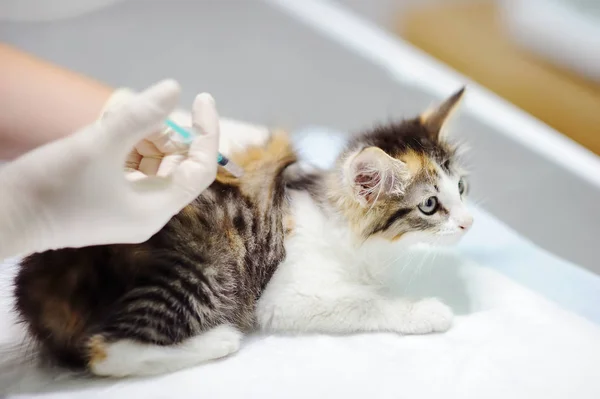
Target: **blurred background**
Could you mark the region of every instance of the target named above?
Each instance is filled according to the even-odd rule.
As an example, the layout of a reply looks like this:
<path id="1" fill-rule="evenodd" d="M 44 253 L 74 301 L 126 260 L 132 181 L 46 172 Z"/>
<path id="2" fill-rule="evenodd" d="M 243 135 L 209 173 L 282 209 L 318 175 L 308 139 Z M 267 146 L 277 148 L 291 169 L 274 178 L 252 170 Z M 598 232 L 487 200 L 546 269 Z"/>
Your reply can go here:
<path id="1" fill-rule="evenodd" d="M 406 40 L 517 105 L 559 131 L 600 155 L 600 1 L 595 0 L 339 0 L 366 17 L 405 38 Z"/>
<path id="2" fill-rule="evenodd" d="M 345 0 L 327 1 L 195 0 L 0 0 L 0 40 L 111 85 L 140 89 L 164 77 L 179 79 L 184 89 L 182 106 L 187 106 L 198 91 L 212 92 L 223 116 L 293 129 L 316 125 L 351 133 L 380 122 L 412 116 L 442 98 L 407 76 L 394 75 L 353 48 L 296 14 L 293 9 L 323 2 L 344 14 L 358 17 L 366 27 L 384 31 L 395 41 L 415 46 L 410 52 L 425 53 L 433 69 L 444 63 L 452 68 L 524 110 L 592 152 L 600 155 L 600 0 Z M 532 241 L 550 251 L 600 274 L 597 245 L 600 234 L 599 187 L 510 137 L 535 133 L 530 131 L 508 132 L 495 127 L 465 109 L 452 129 L 473 148 L 470 157 L 472 200 Z M 574 155 L 554 154 L 564 164 Z M 403 71 L 410 71 L 412 67 L 408 56 Z"/>

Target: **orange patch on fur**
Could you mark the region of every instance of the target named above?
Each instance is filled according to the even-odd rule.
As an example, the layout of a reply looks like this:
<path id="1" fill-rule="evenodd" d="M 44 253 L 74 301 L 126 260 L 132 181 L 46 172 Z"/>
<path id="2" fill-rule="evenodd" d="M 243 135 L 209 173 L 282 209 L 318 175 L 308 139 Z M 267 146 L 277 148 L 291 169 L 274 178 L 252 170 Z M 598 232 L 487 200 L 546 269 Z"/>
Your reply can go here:
<path id="1" fill-rule="evenodd" d="M 190 219 L 196 219 L 197 217 L 197 211 L 196 207 L 189 205 L 182 209 L 180 213 L 186 217 Z"/>
<path id="2" fill-rule="evenodd" d="M 405 233 L 404 232 L 393 236 L 391 235 L 392 233 L 388 231 L 381 231 L 383 232 L 378 232 L 371 236 L 381 238 L 391 242 L 393 242 L 397 241 L 401 239 Z"/>
<path id="3" fill-rule="evenodd" d="M 285 215 L 284 220 L 284 228 L 285 234 L 286 236 L 292 234 L 295 227 L 295 221 L 293 217 L 293 216 L 289 215 Z"/>
<path id="4" fill-rule="evenodd" d="M 244 169 L 247 174 L 257 170 L 261 169 L 266 162 L 272 162 L 279 163 L 283 161 L 294 161 L 295 157 L 288 134 L 282 131 L 278 131 L 273 133 L 269 141 L 262 146 L 255 146 L 249 147 L 240 152 L 235 153 L 230 156 L 231 160 Z"/>
<path id="5" fill-rule="evenodd" d="M 88 342 L 88 354 L 89 358 L 88 363 L 90 365 L 100 362 L 106 359 L 107 357 L 106 349 L 106 345 L 105 341 L 103 337 L 99 335 L 94 335 L 96 336 L 92 336 Z"/>
<path id="6" fill-rule="evenodd" d="M 428 108 L 426 111 L 422 112 L 419 116 L 419 122 L 421 125 L 425 125 L 430 118 L 434 115 L 435 109 L 433 108 Z"/>
<path id="7" fill-rule="evenodd" d="M 392 238 L 391 241 L 397 241 L 402 238 L 402 237 L 404 234 L 405 233 L 401 233 L 397 235 Z"/>
<path id="8" fill-rule="evenodd" d="M 225 231 L 228 239 L 230 243 L 231 250 L 235 252 L 242 251 L 243 251 L 245 247 L 244 242 L 242 238 L 234 228 L 230 225 L 226 226 L 224 226 Z"/>
<path id="9" fill-rule="evenodd" d="M 415 151 L 410 150 L 400 155 L 397 158 L 404 162 L 407 166 L 412 176 L 417 174 L 422 171 L 424 171 L 430 174 L 434 174 L 436 171 L 436 163 L 429 157 L 427 155 L 415 152 Z"/>
<path id="10" fill-rule="evenodd" d="M 243 169 L 246 173 L 255 169 L 264 163 L 264 157 L 278 160 L 282 158 L 291 156 L 295 158 L 289 137 L 287 133 L 283 131 L 277 131 L 272 133 L 271 137 L 264 145 L 256 146 L 250 146 L 230 155 L 230 159 Z M 233 177 L 226 171 L 219 168 L 217 179 L 227 179 Z"/>
<path id="11" fill-rule="evenodd" d="M 433 176 L 437 173 L 437 169 L 436 162 L 432 159 L 428 157 L 425 157 L 424 161 L 424 165 L 423 169 L 430 175 Z"/>
<path id="12" fill-rule="evenodd" d="M 426 161 L 424 156 L 414 151 L 410 150 L 406 152 L 401 154 L 397 158 L 406 164 L 410 172 L 413 176 L 417 174 L 423 167 Z"/>
<path id="13" fill-rule="evenodd" d="M 242 151 L 232 154 L 229 158 L 244 170 L 244 175 L 240 178 L 235 178 L 227 172 L 220 169 L 216 180 L 222 183 L 241 187 L 243 191 L 250 190 L 254 187 L 264 187 L 265 179 L 266 176 L 271 176 L 273 172 L 282 170 L 288 165 L 296 161 L 296 155 L 293 150 L 288 134 L 282 131 L 273 133 L 269 141 L 262 146 L 254 146 L 246 148 Z"/>
<path id="14" fill-rule="evenodd" d="M 83 331 L 84 321 L 78 312 L 73 309 L 66 301 L 53 299 L 45 301 L 44 308 L 42 313 L 44 318 L 44 325 L 49 330 L 60 340 L 65 340 L 69 341 L 75 339 Z"/>

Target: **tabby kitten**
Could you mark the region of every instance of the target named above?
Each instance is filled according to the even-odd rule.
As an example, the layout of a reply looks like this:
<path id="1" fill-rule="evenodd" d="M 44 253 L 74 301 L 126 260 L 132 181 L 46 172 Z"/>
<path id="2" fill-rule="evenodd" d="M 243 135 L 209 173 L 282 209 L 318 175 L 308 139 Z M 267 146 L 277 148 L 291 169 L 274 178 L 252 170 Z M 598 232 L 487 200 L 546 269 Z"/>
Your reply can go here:
<path id="1" fill-rule="evenodd" d="M 456 148 L 446 142 L 442 127 L 462 96 L 462 89 L 437 108 L 415 119 L 369 131 L 353 139 L 331 170 L 308 170 L 299 164 L 284 135 L 258 135 L 255 140 L 261 147 L 247 147 L 248 137 L 234 137 L 237 147 L 246 149 L 236 154 L 230 140 L 224 136 L 220 151 L 245 168 L 244 178 L 236 179 L 221 175 L 211 187 L 146 243 L 135 245 L 114 245 L 52 251 L 32 255 L 24 260 L 16 280 L 16 309 L 48 355 L 66 366 L 89 369 L 94 374 L 106 376 L 148 375 L 172 371 L 230 354 L 238 349 L 242 332 L 257 327 L 269 331 L 314 331 L 318 332 L 395 331 L 402 333 L 424 333 L 448 330 L 453 317 L 450 309 L 433 298 L 414 302 L 381 296 L 377 277 L 386 265 L 377 261 L 377 254 L 411 242 L 461 236 L 473 222 L 462 201 L 466 186 L 456 158 Z"/>

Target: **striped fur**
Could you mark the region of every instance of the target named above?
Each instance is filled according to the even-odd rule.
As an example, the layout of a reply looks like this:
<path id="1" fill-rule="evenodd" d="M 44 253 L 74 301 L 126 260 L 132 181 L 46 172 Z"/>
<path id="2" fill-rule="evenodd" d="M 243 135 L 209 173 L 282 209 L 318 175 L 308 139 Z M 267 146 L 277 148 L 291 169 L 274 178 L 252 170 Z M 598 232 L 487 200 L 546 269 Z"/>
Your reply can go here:
<path id="1" fill-rule="evenodd" d="M 177 344 L 220 325 L 227 324 L 245 332 L 255 326 L 254 310 L 256 302 L 276 268 L 285 256 L 283 215 L 287 205 L 281 172 L 296 159 L 285 134 L 274 134 L 267 145 L 230 156 L 246 171 L 242 179 L 235 179 L 223 172 L 211 186 L 147 242 L 137 245 L 111 245 L 74 249 L 65 249 L 34 254 L 24 259 L 15 281 L 16 309 L 32 335 L 41 345 L 46 355 L 60 364 L 75 369 L 84 369 L 106 357 L 107 344 L 125 339 L 162 346 Z"/>

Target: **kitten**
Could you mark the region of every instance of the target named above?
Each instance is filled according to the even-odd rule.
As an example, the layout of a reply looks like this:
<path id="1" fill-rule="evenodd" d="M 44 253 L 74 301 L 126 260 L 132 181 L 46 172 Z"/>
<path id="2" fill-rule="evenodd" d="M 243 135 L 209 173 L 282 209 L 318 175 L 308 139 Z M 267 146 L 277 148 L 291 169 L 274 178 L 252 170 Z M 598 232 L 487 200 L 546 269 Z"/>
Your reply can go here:
<path id="1" fill-rule="evenodd" d="M 261 329 L 269 331 L 304 331 L 334 333 L 347 333 L 365 331 L 391 331 L 406 334 L 417 334 L 446 331 L 451 325 L 453 315 L 451 309 L 436 299 L 425 299 L 415 302 L 400 298 L 386 298 L 380 294 L 381 280 L 386 265 L 376 259 L 379 253 L 417 242 L 452 241 L 464 234 L 470 227 L 473 220 L 463 201 L 466 190 L 466 183 L 456 155 L 458 148 L 448 143 L 444 135 L 444 124 L 461 99 L 463 88 L 438 107 L 412 120 L 379 128 L 355 138 L 337 160 L 336 166 L 329 171 L 298 175 L 289 183 L 291 199 L 291 218 L 294 222 L 294 229 L 286 238 L 286 258 L 278 268 L 260 299 L 257 308 L 257 319 Z"/>
<path id="2" fill-rule="evenodd" d="M 263 132 L 253 137 L 223 137 L 219 150 L 245 169 L 244 178 L 236 179 L 220 174 L 214 184 L 150 240 L 140 245 L 112 245 L 53 251 L 31 255 L 24 260 L 16 280 L 16 310 L 46 354 L 64 366 L 86 369 L 100 376 L 150 375 L 172 371 L 231 354 L 238 349 L 242 333 L 258 326 L 267 331 L 316 331 L 320 332 L 395 331 L 403 333 L 424 333 L 448 330 L 453 316 L 449 308 L 434 299 L 412 302 L 380 296 L 376 276 L 383 267 L 371 255 L 397 246 L 434 237 L 456 237 L 466 232 L 472 221 L 461 199 L 466 187 L 455 156 L 456 148 L 446 143 L 441 129 L 463 94 L 462 89 L 437 108 L 417 118 L 367 132 L 352 140 L 331 171 L 305 171 L 296 160 L 285 135 Z"/>

